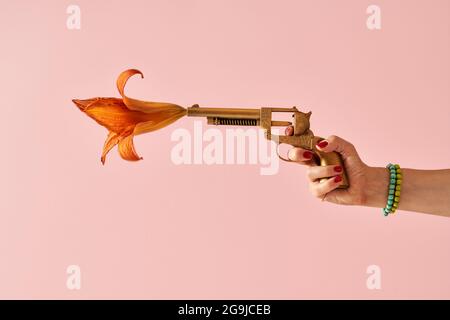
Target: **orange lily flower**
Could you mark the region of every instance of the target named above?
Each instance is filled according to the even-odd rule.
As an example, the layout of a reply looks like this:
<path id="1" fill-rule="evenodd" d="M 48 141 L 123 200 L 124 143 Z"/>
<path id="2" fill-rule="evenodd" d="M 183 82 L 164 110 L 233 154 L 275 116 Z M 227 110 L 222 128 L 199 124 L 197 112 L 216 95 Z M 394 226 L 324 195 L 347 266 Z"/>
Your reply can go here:
<path id="1" fill-rule="evenodd" d="M 142 158 L 138 156 L 135 150 L 133 142 L 133 136 L 160 129 L 174 122 L 186 114 L 186 109 L 175 104 L 162 102 L 149 102 L 133 99 L 126 96 L 124 92 L 124 88 L 128 79 L 135 74 L 140 74 L 143 79 L 143 75 L 139 70 L 133 69 L 124 71 L 120 74 L 117 80 L 117 87 L 122 99 L 118 98 L 94 98 L 83 100 L 72 100 L 81 111 L 109 130 L 109 133 L 106 140 L 101 157 L 101 162 L 105 164 L 106 154 L 117 144 L 119 153 L 123 159 L 131 161 L 141 160 Z"/>

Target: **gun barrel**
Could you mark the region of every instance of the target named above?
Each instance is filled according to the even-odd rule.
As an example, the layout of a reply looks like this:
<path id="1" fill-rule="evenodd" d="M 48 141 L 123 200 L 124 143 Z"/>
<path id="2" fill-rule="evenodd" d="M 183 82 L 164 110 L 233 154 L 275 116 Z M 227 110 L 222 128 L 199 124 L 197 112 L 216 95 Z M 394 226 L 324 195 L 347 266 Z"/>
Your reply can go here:
<path id="1" fill-rule="evenodd" d="M 187 116 L 200 117 L 212 117 L 232 119 L 249 119 L 260 120 L 260 109 L 233 108 L 214 108 L 193 106 L 188 108 L 187 109 Z"/>

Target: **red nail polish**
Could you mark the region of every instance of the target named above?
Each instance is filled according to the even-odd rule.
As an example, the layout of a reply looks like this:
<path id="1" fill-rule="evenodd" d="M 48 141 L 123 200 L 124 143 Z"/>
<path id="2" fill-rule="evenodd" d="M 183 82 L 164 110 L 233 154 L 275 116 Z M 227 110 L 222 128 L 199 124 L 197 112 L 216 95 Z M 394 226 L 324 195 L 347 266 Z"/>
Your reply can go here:
<path id="1" fill-rule="evenodd" d="M 342 172 L 342 167 L 340 166 L 335 166 L 334 169 L 335 172 Z"/>
<path id="2" fill-rule="evenodd" d="M 306 151 L 303 153 L 303 157 L 307 159 L 311 159 L 313 155 L 312 152 L 308 151 Z"/>
<path id="3" fill-rule="evenodd" d="M 338 183 L 342 181 L 342 176 L 339 175 L 335 177 L 334 180 L 335 183 Z"/>
<path id="4" fill-rule="evenodd" d="M 317 145 L 317 146 L 321 148 L 325 148 L 328 144 L 329 143 L 325 140 L 320 141 Z"/>
<path id="5" fill-rule="evenodd" d="M 285 135 L 288 135 L 289 136 L 293 134 L 293 128 L 291 127 L 287 127 L 285 130 Z"/>

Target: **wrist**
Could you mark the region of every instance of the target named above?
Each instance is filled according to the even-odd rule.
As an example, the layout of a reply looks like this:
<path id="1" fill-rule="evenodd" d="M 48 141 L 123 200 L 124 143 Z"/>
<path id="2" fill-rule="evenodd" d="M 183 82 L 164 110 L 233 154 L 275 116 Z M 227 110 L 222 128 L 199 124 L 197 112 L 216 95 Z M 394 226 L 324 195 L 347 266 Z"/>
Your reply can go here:
<path id="1" fill-rule="evenodd" d="M 381 208 L 385 207 L 387 199 L 387 192 L 389 185 L 389 173 L 387 169 L 383 167 L 366 167 L 366 184 L 363 189 L 364 197 L 364 206 L 372 207 Z"/>

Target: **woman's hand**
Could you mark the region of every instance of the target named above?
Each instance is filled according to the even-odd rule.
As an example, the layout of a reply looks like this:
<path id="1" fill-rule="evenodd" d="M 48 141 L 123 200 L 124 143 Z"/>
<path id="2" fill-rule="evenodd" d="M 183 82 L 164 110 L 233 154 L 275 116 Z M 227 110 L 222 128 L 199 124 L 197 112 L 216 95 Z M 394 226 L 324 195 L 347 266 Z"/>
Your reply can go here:
<path id="1" fill-rule="evenodd" d="M 312 152 L 299 148 L 290 149 L 287 157 L 291 160 L 308 166 L 307 177 L 311 193 L 316 197 L 322 200 L 338 204 L 349 205 L 362 205 L 382 207 L 383 201 L 382 196 L 377 202 L 377 193 L 382 194 L 378 189 L 382 188 L 386 183 L 385 191 L 387 188 L 387 170 L 379 170 L 382 168 L 372 168 L 368 166 L 362 161 L 353 145 L 340 137 L 335 136 L 331 136 L 316 145 L 317 150 L 324 152 L 330 152 L 334 151 L 340 154 L 343 160 L 350 187 L 347 189 L 336 189 L 342 182 L 342 170 L 344 169 L 339 166 L 320 166 L 315 163 Z M 293 135 L 293 129 L 291 126 L 286 129 L 286 135 Z M 319 182 L 323 177 L 328 179 Z M 381 175 L 379 178 L 374 175 Z"/>
<path id="2" fill-rule="evenodd" d="M 338 204 L 367 206 L 381 208 L 385 207 L 387 200 L 387 192 L 389 184 L 389 171 L 384 167 L 369 167 L 360 158 L 354 146 L 342 138 L 335 136 L 331 136 L 315 145 L 318 151 L 330 152 L 334 151 L 340 154 L 343 160 L 350 187 L 346 189 L 336 189 L 342 182 L 342 168 L 335 166 L 319 166 L 315 163 L 312 152 L 299 148 L 290 149 L 287 157 L 291 160 L 308 166 L 307 175 L 311 193 L 320 199 Z M 436 170 L 419 170 L 402 168 L 403 181 L 401 195 L 398 209 L 450 217 L 450 169 Z M 286 135 L 293 135 L 293 127 L 287 127 Z M 326 179 L 319 183 L 322 178 Z"/>

